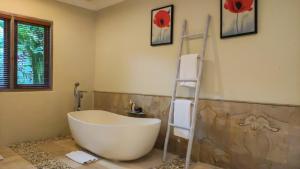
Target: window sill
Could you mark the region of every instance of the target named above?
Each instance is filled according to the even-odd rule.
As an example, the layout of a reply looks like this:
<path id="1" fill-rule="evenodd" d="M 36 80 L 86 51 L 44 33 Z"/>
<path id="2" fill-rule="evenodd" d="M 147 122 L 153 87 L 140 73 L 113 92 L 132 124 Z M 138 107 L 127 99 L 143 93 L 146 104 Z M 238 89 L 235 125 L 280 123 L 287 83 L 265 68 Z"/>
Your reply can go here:
<path id="1" fill-rule="evenodd" d="M 46 89 L 0 89 L 0 93 L 3 92 L 44 92 L 53 91 L 53 88 L 48 88 Z"/>

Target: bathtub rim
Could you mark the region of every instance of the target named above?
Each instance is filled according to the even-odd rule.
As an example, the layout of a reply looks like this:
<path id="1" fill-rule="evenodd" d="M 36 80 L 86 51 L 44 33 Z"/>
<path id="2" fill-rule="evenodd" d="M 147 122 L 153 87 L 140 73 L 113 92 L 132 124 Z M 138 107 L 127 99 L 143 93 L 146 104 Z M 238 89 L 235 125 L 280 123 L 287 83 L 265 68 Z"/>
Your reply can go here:
<path id="1" fill-rule="evenodd" d="M 78 112 L 91 111 L 102 111 L 113 114 L 115 116 L 119 116 L 121 118 L 141 119 L 144 120 L 151 121 L 151 123 L 145 123 L 147 124 L 141 123 L 137 124 L 131 123 L 133 124 L 117 124 L 119 123 L 113 124 L 107 124 L 95 123 L 87 122 L 83 120 L 81 120 L 73 116 L 72 117 L 72 113 L 76 113 L 78 111 L 75 111 L 67 113 L 67 117 L 70 118 L 75 121 L 88 125 L 94 126 L 109 127 L 119 127 L 136 126 L 145 126 L 161 124 L 162 120 L 158 118 L 147 118 L 133 117 L 122 115 L 107 111 L 103 110 L 83 110 Z"/>

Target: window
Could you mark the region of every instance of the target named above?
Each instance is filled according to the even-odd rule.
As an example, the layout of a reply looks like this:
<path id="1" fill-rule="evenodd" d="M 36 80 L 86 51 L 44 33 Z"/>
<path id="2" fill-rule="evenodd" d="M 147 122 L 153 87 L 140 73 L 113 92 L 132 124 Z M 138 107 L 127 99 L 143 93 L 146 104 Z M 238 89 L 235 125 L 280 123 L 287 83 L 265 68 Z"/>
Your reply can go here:
<path id="1" fill-rule="evenodd" d="M 24 22 L 16 21 L 15 24 L 15 63 L 16 69 L 15 74 L 15 82 L 17 88 L 47 88 L 49 84 L 49 50 L 50 46 L 49 39 L 50 34 L 49 33 L 49 27 L 42 25 L 38 25 Z"/>
<path id="2" fill-rule="evenodd" d="M 51 22 L 47 22 L 36 19 L 11 15 L 10 19 L 0 18 L 0 89 L 16 90 L 33 89 L 51 89 L 51 76 L 52 71 L 51 68 L 51 29 Z M 15 25 L 11 29 L 10 25 Z M 12 42 L 8 41 L 13 38 Z"/>
<path id="3" fill-rule="evenodd" d="M 7 89 L 9 86 L 9 20 L 5 18 L 0 18 L 0 89 Z"/>

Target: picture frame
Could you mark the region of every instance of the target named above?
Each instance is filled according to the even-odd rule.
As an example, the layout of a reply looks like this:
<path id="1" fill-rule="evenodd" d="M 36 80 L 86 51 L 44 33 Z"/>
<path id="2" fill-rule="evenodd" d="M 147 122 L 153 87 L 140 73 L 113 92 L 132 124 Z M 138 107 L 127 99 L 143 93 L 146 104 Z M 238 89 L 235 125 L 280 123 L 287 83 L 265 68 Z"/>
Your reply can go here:
<path id="1" fill-rule="evenodd" d="M 243 0 L 239 1 L 233 0 L 220 0 L 221 4 L 220 5 L 220 38 L 222 39 L 241 36 L 253 34 L 257 34 L 257 6 L 258 0 Z"/>
<path id="2" fill-rule="evenodd" d="M 173 25 L 174 19 L 173 21 L 174 15 L 174 5 L 170 5 L 166 6 L 154 9 L 151 10 L 151 40 L 150 42 L 151 46 L 168 45 L 173 44 Z"/>

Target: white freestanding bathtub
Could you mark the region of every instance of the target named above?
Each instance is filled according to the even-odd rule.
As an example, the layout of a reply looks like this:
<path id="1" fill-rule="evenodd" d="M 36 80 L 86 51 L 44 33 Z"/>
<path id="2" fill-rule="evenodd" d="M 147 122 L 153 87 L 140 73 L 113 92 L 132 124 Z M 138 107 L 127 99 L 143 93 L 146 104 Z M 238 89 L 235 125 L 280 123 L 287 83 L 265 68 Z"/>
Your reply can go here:
<path id="1" fill-rule="evenodd" d="M 145 155 L 150 152 L 153 148 L 159 133 L 161 122 L 162 121 L 158 119 L 142 118 L 136 118 L 119 115 L 110 112 L 99 110 L 89 110 L 87 111 L 82 111 L 72 112 L 68 113 L 68 120 L 72 135 L 76 143 L 82 147 L 100 156 L 104 157 L 108 159 L 124 161 L 137 159 Z"/>

